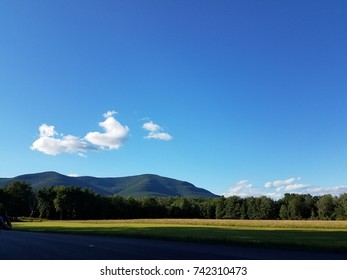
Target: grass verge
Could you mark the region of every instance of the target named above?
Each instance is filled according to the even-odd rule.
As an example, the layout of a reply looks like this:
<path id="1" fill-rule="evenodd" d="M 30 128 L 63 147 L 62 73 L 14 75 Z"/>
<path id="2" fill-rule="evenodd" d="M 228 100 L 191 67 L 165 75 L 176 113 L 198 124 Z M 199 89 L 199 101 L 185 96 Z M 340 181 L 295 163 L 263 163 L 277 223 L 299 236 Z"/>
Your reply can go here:
<path id="1" fill-rule="evenodd" d="M 44 221 L 22 222 L 14 223 L 14 229 L 18 230 L 48 232 L 52 232 L 114 236 L 189 241 L 228 244 L 234 244 L 256 246 L 264 246 L 282 248 L 295 248 L 341 252 L 347 252 L 347 221 L 263 221 L 229 220 L 205 220 L 183 219 L 142 219 L 140 220 L 104 220 L 82 221 Z"/>

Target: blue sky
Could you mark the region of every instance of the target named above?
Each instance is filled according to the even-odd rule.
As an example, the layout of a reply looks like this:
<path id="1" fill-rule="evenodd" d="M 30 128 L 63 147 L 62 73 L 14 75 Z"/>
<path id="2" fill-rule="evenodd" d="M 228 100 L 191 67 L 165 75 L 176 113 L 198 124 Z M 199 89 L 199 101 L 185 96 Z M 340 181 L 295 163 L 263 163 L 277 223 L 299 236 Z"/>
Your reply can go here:
<path id="1" fill-rule="evenodd" d="M 218 194 L 233 195 L 267 195 L 278 198 L 285 192 L 320 194 L 347 192 L 347 33 L 347 1 L 205 1 L 201 0 L 173 1 L 138 0 L 120 1 L 38 1 L 1 1 L 0 6 L 0 177 L 11 177 L 23 174 L 53 170 L 67 175 L 71 174 L 107 177 L 152 173 L 188 181 Z"/>

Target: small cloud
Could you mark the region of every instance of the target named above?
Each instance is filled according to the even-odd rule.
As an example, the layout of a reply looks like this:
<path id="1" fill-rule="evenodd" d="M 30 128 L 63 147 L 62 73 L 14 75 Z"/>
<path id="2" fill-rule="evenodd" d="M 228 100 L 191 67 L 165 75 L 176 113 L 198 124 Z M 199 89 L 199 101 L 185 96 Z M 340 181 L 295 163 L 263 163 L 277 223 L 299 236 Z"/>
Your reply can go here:
<path id="1" fill-rule="evenodd" d="M 55 127 L 54 126 L 50 126 L 46 124 L 42 124 L 39 128 L 40 133 L 40 137 L 51 137 L 57 134 L 55 130 Z"/>
<path id="2" fill-rule="evenodd" d="M 109 149 L 119 149 L 123 145 L 127 138 L 129 132 L 129 128 L 126 126 L 124 126 L 112 116 L 117 112 L 113 111 L 112 112 L 108 112 L 103 115 L 107 119 L 103 122 L 99 122 L 99 126 L 103 128 L 105 132 L 104 133 L 96 132 L 90 132 L 83 138 L 93 144 L 100 147 L 102 149 L 108 148 Z"/>
<path id="3" fill-rule="evenodd" d="M 32 144 L 31 149 L 36 150 L 45 154 L 50 155 L 56 155 L 64 153 L 76 154 L 75 153 L 84 155 L 86 151 L 94 149 L 91 146 L 83 140 L 71 135 L 63 136 L 60 138 L 54 138 L 57 134 L 54 126 L 50 126 L 46 124 L 42 124 L 39 128 L 40 133 L 40 137 Z"/>
<path id="4" fill-rule="evenodd" d="M 337 186 L 325 188 L 319 187 L 311 187 L 309 190 L 311 195 L 315 195 L 319 196 L 327 194 L 330 194 L 334 196 L 338 196 L 342 194 L 347 193 L 347 185 L 341 185 Z"/>
<path id="5" fill-rule="evenodd" d="M 71 177 L 79 177 L 79 175 L 74 173 L 73 174 L 69 174 L 66 176 Z"/>
<path id="6" fill-rule="evenodd" d="M 144 137 L 147 139 L 156 139 L 161 140 L 168 141 L 172 140 L 172 136 L 167 133 L 154 132 L 150 132 L 147 136 Z"/>
<path id="7" fill-rule="evenodd" d="M 123 145 L 127 138 L 129 128 L 121 124 L 112 116 L 117 113 L 114 111 L 109 111 L 102 115 L 107 119 L 99 124 L 104 130 L 104 133 L 96 132 L 88 132 L 85 137 L 81 139 L 78 137 L 72 135 L 68 135 L 58 134 L 52 125 L 43 124 L 39 127 L 40 137 L 34 142 L 30 148 L 48 155 L 57 155 L 65 153 L 76 154 L 82 157 L 86 157 L 87 151 L 109 148 L 110 149 L 118 149 Z"/>
<path id="8" fill-rule="evenodd" d="M 270 189 L 272 188 L 275 190 L 271 192 L 265 192 L 264 195 L 271 197 L 278 198 L 282 196 L 286 193 L 290 193 L 309 192 L 309 188 L 313 186 L 307 184 L 297 183 L 303 178 L 299 177 L 294 177 L 282 180 L 278 180 L 267 182 L 263 185 L 266 189 Z"/>
<path id="9" fill-rule="evenodd" d="M 148 122 L 144 124 L 143 125 L 143 129 L 144 129 L 151 132 L 156 132 L 162 129 L 159 125 L 156 124 L 151 121 L 149 122 Z"/>
<path id="10" fill-rule="evenodd" d="M 151 121 L 150 121 L 143 124 L 142 128 L 148 131 L 149 132 L 147 136 L 144 137 L 147 139 L 154 139 L 168 141 L 172 140 L 172 136 L 169 134 L 164 132 L 160 132 L 163 130 L 160 126 L 156 124 Z"/>
<path id="11" fill-rule="evenodd" d="M 104 118 L 108 118 L 113 116 L 113 115 L 117 114 L 117 112 L 113 110 L 114 111 L 109 111 L 103 114 Z"/>
<path id="12" fill-rule="evenodd" d="M 331 187 L 318 187 L 313 185 L 307 184 L 297 183 L 303 178 L 299 177 L 286 179 L 266 182 L 263 189 L 255 187 L 254 185 L 247 180 L 241 180 L 231 187 L 229 189 L 227 193 L 223 195 L 228 197 L 234 195 L 242 197 L 246 197 L 255 196 L 253 197 L 265 196 L 269 197 L 273 199 L 281 199 L 285 193 L 308 194 L 315 196 L 319 196 L 327 194 L 330 194 L 334 196 L 338 196 L 344 193 L 347 193 L 347 185 L 342 185 Z"/>
<path id="13" fill-rule="evenodd" d="M 284 190 L 287 191 L 292 191 L 306 189 L 309 187 L 310 187 L 310 185 L 304 184 L 292 184 L 285 186 Z"/>
<path id="14" fill-rule="evenodd" d="M 298 178 L 291 178 L 283 180 L 278 180 L 271 182 L 266 182 L 264 186 L 266 187 L 264 188 L 269 188 L 274 187 L 278 188 L 279 187 L 292 184 L 295 180 L 301 180 L 301 177 L 296 177 Z"/>
<path id="15" fill-rule="evenodd" d="M 258 189 L 254 187 L 252 183 L 251 183 L 247 180 L 241 180 L 231 187 L 229 189 L 227 193 L 222 195 L 227 197 L 232 196 L 246 197 L 255 196 L 253 197 L 261 196 L 262 194 Z"/>

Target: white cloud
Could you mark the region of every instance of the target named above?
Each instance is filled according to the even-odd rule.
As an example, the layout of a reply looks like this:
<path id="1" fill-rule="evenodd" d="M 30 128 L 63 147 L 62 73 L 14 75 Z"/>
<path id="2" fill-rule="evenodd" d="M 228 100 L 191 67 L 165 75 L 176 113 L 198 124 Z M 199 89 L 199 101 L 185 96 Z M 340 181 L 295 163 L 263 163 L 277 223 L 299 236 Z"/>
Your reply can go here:
<path id="1" fill-rule="evenodd" d="M 49 126 L 46 124 L 42 124 L 39 128 L 40 133 L 40 137 L 32 144 L 31 149 L 39 151 L 48 155 L 56 155 L 64 153 L 68 153 L 72 154 L 76 153 L 82 155 L 88 150 L 93 149 L 90 145 L 83 140 L 71 135 L 63 136 L 61 138 L 57 138 L 53 137 L 58 134 L 55 130 L 54 126 Z"/>
<path id="2" fill-rule="evenodd" d="M 168 141 L 172 140 L 172 136 L 167 133 L 154 132 L 150 132 L 147 136 L 144 137 L 147 139 L 156 139 L 161 140 Z"/>
<path id="3" fill-rule="evenodd" d="M 129 128 L 120 124 L 112 115 L 116 113 L 114 111 L 110 112 L 104 113 L 104 117 L 107 117 L 105 121 L 99 123 L 99 126 L 103 128 L 105 132 L 104 133 L 96 132 L 89 132 L 84 138 L 89 142 L 93 144 L 98 146 L 103 149 L 107 148 L 112 149 L 118 149 L 123 145 L 127 138 L 129 132 Z"/>
<path id="4" fill-rule="evenodd" d="M 79 175 L 74 173 L 66 175 L 69 177 L 79 177 Z"/>
<path id="5" fill-rule="evenodd" d="M 57 134 L 55 130 L 55 127 L 53 126 L 49 126 L 46 124 L 42 124 L 39 128 L 40 133 L 40 137 L 49 137 L 53 136 Z"/>
<path id="6" fill-rule="evenodd" d="M 313 185 L 300 183 L 296 182 L 303 179 L 300 177 L 296 177 L 283 180 L 278 180 L 271 182 L 267 182 L 264 184 L 264 188 L 258 188 L 251 183 L 247 180 L 241 180 L 231 187 L 229 189 L 227 193 L 223 194 L 226 197 L 234 195 L 242 197 L 248 197 L 252 196 L 256 197 L 263 196 L 263 195 L 275 199 L 279 199 L 283 197 L 285 193 L 308 194 L 315 196 L 319 196 L 327 194 L 330 194 L 334 196 L 338 196 L 344 193 L 347 193 L 347 185 L 343 185 L 331 187 L 318 187 Z"/>
<path id="7" fill-rule="evenodd" d="M 303 178 L 299 177 L 298 177 L 287 178 L 289 179 L 270 181 L 265 183 L 264 185 L 265 189 L 269 189 L 273 187 L 274 191 L 268 191 L 264 192 L 264 195 L 275 198 L 280 198 L 286 193 L 297 193 L 301 192 L 305 193 L 309 193 L 309 188 L 310 190 L 311 185 L 307 184 L 297 183 Z"/>
<path id="8" fill-rule="evenodd" d="M 144 123 L 143 126 L 144 129 L 151 132 L 156 132 L 161 130 L 162 128 L 158 125 L 154 123 L 151 120 L 150 122 Z"/>
<path id="9" fill-rule="evenodd" d="M 300 180 L 301 178 L 302 177 L 299 177 L 295 178 L 291 178 L 283 180 L 278 180 L 271 182 L 266 182 L 264 186 L 267 188 L 275 187 L 277 188 L 283 186 L 292 184 L 295 180 Z"/>
<path id="10" fill-rule="evenodd" d="M 339 185 L 341 186 L 327 187 L 329 188 L 316 187 L 312 187 L 308 190 L 310 194 L 319 196 L 321 195 L 330 194 L 334 196 L 338 196 L 344 193 L 347 193 L 347 185 Z"/>
<path id="11" fill-rule="evenodd" d="M 142 128 L 148 131 L 149 132 L 147 136 L 144 137 L 147 139 L 156 139 L 161 140 L 168 141 L 172 140 L 172 136 L 170 134 L 163 132 L 160 131 L 164 130 L 158 125 L 151 121 L 143 124 Z"/>
<path id="12" fill-rule="evenodd" d="M 107 119 L 103 122 L 98 123 L 104 129 L 105 133 L 95 132 L 88 132 L 85 137 L 81 139 L 78 137 L 71 135 L 65 135 L 56 136 L 59 134 L 55 131 L 55 127 L 43 123 L 39 128 L 40 135 L 38 139 L 34 142 L 30 148 L 48 155 L 57 155 L 65 153 L 76 154 L 82 157 L 86 157 L 86 152 L 90 150 L 96 150 L 99 148 L 103 149 L 107 148 L 112 149 L 118 149 L 123 145 L 127 138 L 129 128 L 120 124 L 113 116 L 117 112 L 113 111 L 108 111 L 103 116 Z"/>
<path id="13" fill-rule="evenodd" d="M 231 187 L 229 189 L 227 193 L 222 195 L 227 197 L 232 196 L 248 197 L 252 196 L 257 197 L 257 196 L 261 196 L 262 194 L 258 189 L 254 187 L 252 183 L 251 183 L 247 180 L 241 180 Z"/>
<path id="14" fill-rule="evenodd" d="M 109 111 L 103 114 L 104 118 L 112 117 L 113 115 L 117 114 L 117 112 L 113 110 L 114 111 Z"/>
<path id="15" fill-rule="evenodd" d="M 291 184 L 284 187 L 285 192 L 286 191 L 292 191 L 297 190 L 308 189 L 306 188 L 310 187 L 310 185 L 304 184 Z"/>

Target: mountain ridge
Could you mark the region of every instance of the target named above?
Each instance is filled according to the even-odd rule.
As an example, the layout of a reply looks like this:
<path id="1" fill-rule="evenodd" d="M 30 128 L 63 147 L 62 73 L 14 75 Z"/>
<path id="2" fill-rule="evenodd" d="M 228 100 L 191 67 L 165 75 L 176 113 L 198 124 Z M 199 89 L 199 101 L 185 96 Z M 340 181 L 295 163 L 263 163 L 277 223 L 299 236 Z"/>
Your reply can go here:
<path id="1" fill-rule="evenodd" d="M 188 182 L 153 174 L 145 174 L 121 177 L 104 177 L 82 176 L 67 176 L 54 171 L 47 171 L 45 172 L 20 175 L 12 178 L 0 178 L 0 188 L 15 181 L 24 181 L 31 185 L 34 190 L 45 187 L 58 186 L 73 186 L 83 188 L 89 188 L 98 193 L 105 195 L 119 195 L 125 197 L 185 197 L 198 198 L 219 197 L 208 190 L 201 188 L 199 188 Z"/>

